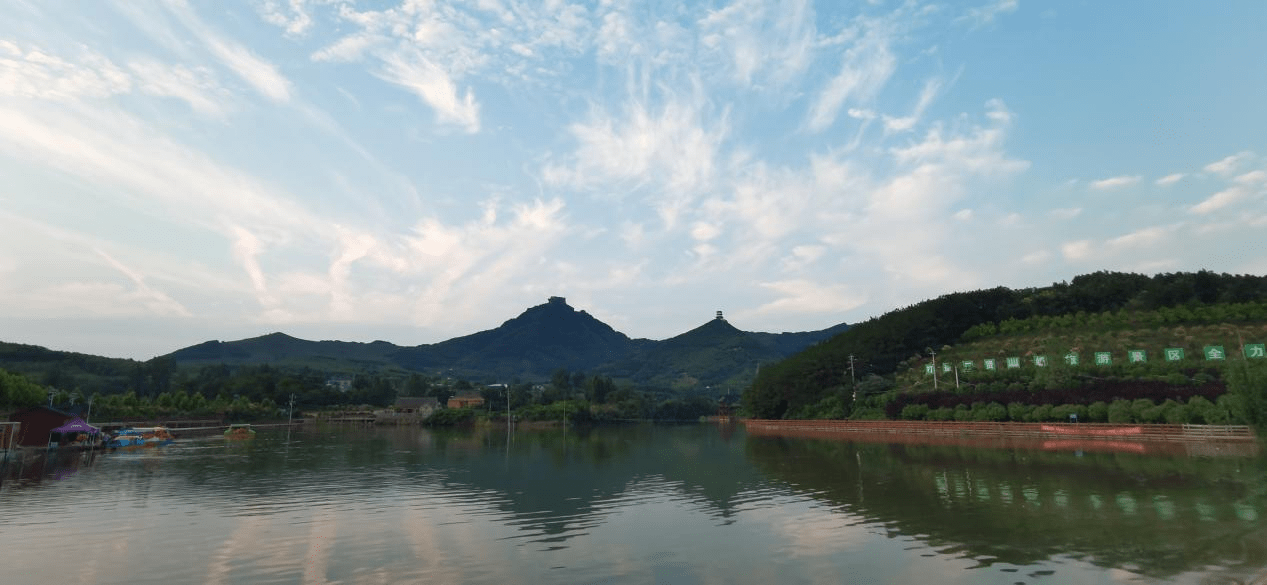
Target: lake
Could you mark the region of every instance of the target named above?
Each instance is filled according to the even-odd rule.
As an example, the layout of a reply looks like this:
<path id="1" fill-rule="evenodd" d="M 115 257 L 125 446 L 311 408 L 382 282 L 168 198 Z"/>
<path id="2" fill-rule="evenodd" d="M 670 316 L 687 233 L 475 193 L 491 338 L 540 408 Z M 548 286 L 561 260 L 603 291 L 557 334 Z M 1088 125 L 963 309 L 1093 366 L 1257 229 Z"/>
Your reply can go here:
<path id="1" fill-rule="evenodd" d="M 1035 583 L 1251 583 L 1267 574 L 1267 460 L 1256 447 L 1230 450 L 1176 447 L 1157 455 L 1060 443 L 1041 448 L 994 448 L 949 444 L 893 444 L 747 435 L 742 427 L 633 425 L 584 429 L 430 431 L 416 428 L 310 427 L 299 431 L 263 430 L 252 441 L 194 438 L 143 451 L 56 455 L 8 462 L 0 486 L 0 581 L 11 584 L 137 583 L 569 583 L 778 584 L 789 583 Z"/>

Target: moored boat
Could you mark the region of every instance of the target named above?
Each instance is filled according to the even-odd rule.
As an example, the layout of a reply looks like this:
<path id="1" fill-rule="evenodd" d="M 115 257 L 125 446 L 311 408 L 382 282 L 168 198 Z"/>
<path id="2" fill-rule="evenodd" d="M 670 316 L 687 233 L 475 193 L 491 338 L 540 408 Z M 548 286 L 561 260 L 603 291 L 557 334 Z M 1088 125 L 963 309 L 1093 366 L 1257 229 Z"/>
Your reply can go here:
<path id="1" fill-rule="evenodd" d="M 156 427 L 136 427 L 123 429 L 117 432 L 105 445 L 110 448 L 156 446 L 172 442 L 175 438 L 166 427 L 160 426 Z"/>
<path id="2" fill-rule="evenodd" d="M 246 439 L 253 438 L 256 433 L 249 424 L 231 424 L 225 432 L 223 436 L 227 439 Z"/>

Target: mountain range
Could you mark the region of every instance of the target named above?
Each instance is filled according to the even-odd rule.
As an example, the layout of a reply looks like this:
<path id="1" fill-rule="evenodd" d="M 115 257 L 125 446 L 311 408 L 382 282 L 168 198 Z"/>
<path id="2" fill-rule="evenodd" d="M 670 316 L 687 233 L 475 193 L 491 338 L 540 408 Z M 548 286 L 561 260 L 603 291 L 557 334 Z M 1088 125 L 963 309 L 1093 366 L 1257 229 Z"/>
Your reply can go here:
<path id="1" fill-rule="evenodd" d="M 559 369 L 606 375 L 643 384 L 684 389 L 705 386 L 739 385 L 752 381 L 760 364 L 776 362 L 849 328 L 844 323 L 818 331 L 786 333 L 745 332 L 729 324 L 721 315 L 685 333 L 666 340 L 633 339 L 586 313 L 572 308 L 562 297 L 550 297 L 546 303 L 530 308 L 496 328 L 436 343 L 409 347 L 383 342 L 306 341 L 281 333 L 230 342 L 210 341 L 185 348 L 164 356 L 181 366 L 221 364 L 236 365 L 268 363 L 281 366 L 307 367 L 328 372 L 386 371 L 423 372 L 485 382 L 544 381 Z"/>

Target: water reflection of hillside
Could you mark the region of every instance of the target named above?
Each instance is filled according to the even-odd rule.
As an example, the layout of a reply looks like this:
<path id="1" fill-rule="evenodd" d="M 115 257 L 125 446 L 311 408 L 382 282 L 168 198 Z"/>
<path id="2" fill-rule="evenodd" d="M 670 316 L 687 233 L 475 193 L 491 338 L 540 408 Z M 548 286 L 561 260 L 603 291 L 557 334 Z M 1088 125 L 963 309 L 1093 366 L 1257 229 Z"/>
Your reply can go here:
<path id="1" fill-rule="evenodd" d="M 774 437 L 748 437 L 747 458 L 768 475 L 887 528 L 893 534 L 917 538 L 944 552 L 955 552 L 984 564 L 999 562 L 1026 565 L 1060 556 L 1071 556 L 1105 567 L 1123 568 L 1155 576 L 1169 576 L 1213 566 L 1253 569 L 1267 565 L 1267 532 L 1261 520 L 1267 508 L 1267 482 L 1262 458 L 1148 457 L 1123 453 L 1088 453 L 833 441 Z"/>
<path id="2" fill-rule="evenodd" d="M 732 441 L 710 426 L 665 427 L 640 425 L 602 428 L 597 431 L 550 429 L 517 432 L 509 436 L 503 431 L 431 431 L 416 428 L 382 429 L 333 428 L 295 433 L 288 445 L 278 436 L 262 436 L 250 442 L 224 443 L 210 440 L 184 447 L 198 452 L 196 456 L 171 458 L 166 463 L 164 477 L 174 477 L 187 484 L 179 491 L 185 499 L 253 514 L 267 514 L 303 507 L 339 506 L 381 498 L 416 501 L 419 506 L 448 506 L 465 514 L 494 515 L 534 542 L 561 542 L 605 521 L 607 516 L 653 492 L 675 494 L 685 505 L 728 521 L 743 493 L 767 481 L 744 460 L 741 439 Z"/>

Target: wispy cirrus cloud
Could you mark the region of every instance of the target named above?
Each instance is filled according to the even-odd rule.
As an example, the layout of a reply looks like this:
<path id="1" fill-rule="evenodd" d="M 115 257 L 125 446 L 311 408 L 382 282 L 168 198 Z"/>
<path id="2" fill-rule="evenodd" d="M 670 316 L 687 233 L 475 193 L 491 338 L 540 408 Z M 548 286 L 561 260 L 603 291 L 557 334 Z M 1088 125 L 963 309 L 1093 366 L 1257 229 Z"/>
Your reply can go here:
<path id="1" fill-rule="evenodd" d="M 286 0 L 284 3 L 278 0 L 265 0 L 257 5 L 257 9 L 264 20 L 283 29 L 288 36 L 296 36 L 303 35 L 312 27 L 313 23 L 306 0 Z"/>
<path id="2" fill-rule="evenodd" d="M 817 33 L 814 6 L 807 0 L 784 0 L 777 2 L 768 2 L 761 0 L 738 0 L 726 6 L 711 11 L 699 21 L 699 39 L 706 52 L 714 52 L 722 59 L 735 82 L 743 86 L 757 85 L 756 89 L 768 91 L 780 89 L 803 74 L 814 58 Z"/>
<path id="3" fill-rule="evenodd" d="M 890 47 L 893 33 L 889 22 L 864 19 L 855 25 L 860 30 L 849 33 L 857 38 L 848 43 L 844 52 L 839 72 L 827 82 L 826 86 L 819 92 L 809 113 L 806 127 L 813 132 L 820 132 L 834 124 L 841 108 L 847 104 L 864 106 L 870 103 L 884 86 L 897 69 L 897 59 Z"/>
<path id="4" fill-rule="evenodd" d="M 642 100 L 631 100 L 617 113 L 595 107 L 586 120 L 572 124 L 569 130 L 577 145 L 575 152 L 562 161 L 547 163 L 541 174 L 548 184 L 569 186 L 582 189 L 604 188 L 613 185 L 623 185 L 622 191 L 632 190 L 648 184 L 655 186 L 651 200 L 665 226 L 676 226 L 687 199 L 709 189 L 717 171 L 717 159 L 728 130 L 725 112 L 712 112 L 697 86 L 687 95 L 665 94 L 653 103 Z"/>
<path id="5" fill-rule="evenodd" d="M 993 23 L 997 17 L 1003 14 L 1010 13 L 1017 11 L 1019 4 L 1018 0 L 996 0 L 991 3 L 969 9 L 961 16 L 956 21 L 966 23 L 975 28 L 987 25 Z"/>
<path id="6" fill-rule="evenodd" d="M 904 132 L 912 129 L 923 115 L 925 111 L 933 101 L 941 88 L 942 82 L 938 77 L 926 82 L 913 111 L 907 116 L 896 118 L 888 116 L 883 116 L 885 130 L 889 132 Z"/>
<path id="7" fill-rule="evenodd" d="M 1154 183 L 1159 186 L 1167 186 L 1172 185 L 1184 179 L 1187 175 L 1183 173 L 1173 173 L 1157 179 Z"/>
<path id="8" fill-rule="evenodd" d="M 279 72 L 276 66 L 257 55 L 244 45 L 222 35 L 204 22 L 185 0 L 165 0 L 163 4 L 174 17 L 224 66 L 233 72 L 262 95 L 275 102 L 288 102 L 291 96 L 291 82 Z"/>
<path id="9" fill-rule="evenodd" d="M 458 88 L 449 74 L 440 67 L 419 52 L 397 52 L 384 57 L 382 70 L 374 73 L 381 78 L 403 87 L 416 95 L 435 110 L 440 122 L 457 124 L 469 133 L 479 132 L 480 127 L 479 106 L 470 88 L 459 94 Z"/>

